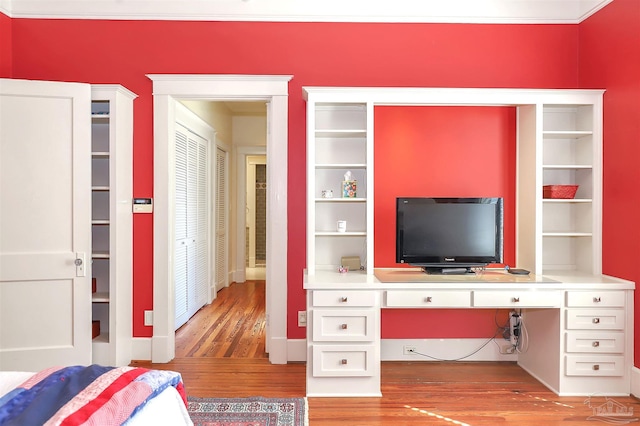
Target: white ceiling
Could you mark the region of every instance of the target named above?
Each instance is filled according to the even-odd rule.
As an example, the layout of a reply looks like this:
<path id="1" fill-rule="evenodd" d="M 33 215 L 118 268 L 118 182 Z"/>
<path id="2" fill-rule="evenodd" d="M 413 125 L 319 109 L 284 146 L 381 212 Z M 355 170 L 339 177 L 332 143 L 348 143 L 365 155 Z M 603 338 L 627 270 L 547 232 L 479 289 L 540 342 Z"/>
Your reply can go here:
<path id="1" fill-rule="evenodd" d="M 305 21 L 328 22 L 405 22 L 480 23 L 579 23 L 614 0 L 396 0 L 390 1 L 368 0 L 0 0 L 0 11 L 13 18 L 40 18 L 129 19 L 255 21 Z"/>

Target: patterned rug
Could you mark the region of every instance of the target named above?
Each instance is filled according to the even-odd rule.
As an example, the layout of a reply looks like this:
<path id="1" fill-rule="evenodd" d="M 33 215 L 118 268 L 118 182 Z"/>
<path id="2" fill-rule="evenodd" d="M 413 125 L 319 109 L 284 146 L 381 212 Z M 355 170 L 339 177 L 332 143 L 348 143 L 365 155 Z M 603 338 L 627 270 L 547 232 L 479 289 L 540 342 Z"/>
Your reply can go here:
<path id="1" fill-rule="evenodd" d="M 188 401 L 188 408 L 189 414 L 195 426 L 308 426 L 308 410 L 306 398 L 267 398 L 261 397 L 239 398 L 200 398 L 189 396 Z"/>

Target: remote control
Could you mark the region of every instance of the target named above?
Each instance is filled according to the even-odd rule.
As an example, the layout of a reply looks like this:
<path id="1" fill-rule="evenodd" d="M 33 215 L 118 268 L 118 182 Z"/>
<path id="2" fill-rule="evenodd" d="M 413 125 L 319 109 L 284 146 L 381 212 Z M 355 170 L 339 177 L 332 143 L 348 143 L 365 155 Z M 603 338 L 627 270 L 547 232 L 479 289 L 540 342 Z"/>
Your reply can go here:
<path id="1" fill-rule="evenodd" d="M 506 269 L 510 274 L 521 275 L 529 275 L 530 271 L 523 269 L 515 269 L 507 267 Z"/>

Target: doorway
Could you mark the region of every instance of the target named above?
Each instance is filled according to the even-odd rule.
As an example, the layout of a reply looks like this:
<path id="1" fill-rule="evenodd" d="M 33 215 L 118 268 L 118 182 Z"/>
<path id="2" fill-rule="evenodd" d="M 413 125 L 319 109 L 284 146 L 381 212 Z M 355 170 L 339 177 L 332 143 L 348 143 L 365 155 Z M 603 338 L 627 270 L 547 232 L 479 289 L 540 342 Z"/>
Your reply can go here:
<path id="1" fill-rule="evenodd" d="M 250 155 L 246 157 L 247 165 L 246 188 L 245 230 L 246 228 L 245 243 L 245 254 L 246 280 L 265 280 L 266 254 L 266 212 L 267 190 L 266 155 Z"/>
<path id="2" fill-rule="evenodd" d="M 266 280 L 271 283 L 266 292 L 267 338 L 266 344 L 270 362 L 283 364 L 287 362 L 287 329 L 286 325 L 287 297 L 287 153 L 288 83 L 290 76 L 160 75 L 148 75 L 153 82 L 154 104 L 154 191 L 155 199 L 154 232 L 154 332 L 151 343 L 151 362 L 166 363 L 175 357 L 175 337 L 172 324 L 174 305 L 170 278 L 173 274 L 173 265 L 169 260 L 173 249 L 171 224 L 172 208 L 170 201 L 173 193 L 171 163 L 173 124 L 175 120 L 175 100 L 180 99 L 219 101 L 242 100 L 264 100 L 268 106 L 268 133 L 267 156 L 275 160 L 266 164 L 270 182 L 267 192 L 267 221 Z"/>

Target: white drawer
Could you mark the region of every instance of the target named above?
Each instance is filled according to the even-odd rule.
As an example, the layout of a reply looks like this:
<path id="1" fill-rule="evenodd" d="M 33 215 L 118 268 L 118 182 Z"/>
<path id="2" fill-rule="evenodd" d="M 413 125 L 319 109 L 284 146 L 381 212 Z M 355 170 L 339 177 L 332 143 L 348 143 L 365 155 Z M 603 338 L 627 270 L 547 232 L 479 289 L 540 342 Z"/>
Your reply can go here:
<path id="1" fill-rule="evenodd" d="M 620 356 L 594 355 L 595 356 L 571 355 L 566 355 L 566 376 L 624 376 L 624 357 Z"/>
<path id="2" fill-rule="evenodd" d="M 593 353 L 624 353 L 625 341 L 623 332 L 607 331 L 570 331 L 566 333 L 566 352 Z"/>
<path id="3" fill-rule="evenodd" d="M 352 341 L 356 342 L 369 341 L 373 341 L 376 337 L 375 315 L 373 310 L 356 310 L 342 309 L 324 310 L 314 309 L 312 312 L 313 341 Z"/>
<path id="4" fill-rule="evenodd" d="M 375 365 L 378 361 L 374 359 L 375 350 L 373 345 L 314 345 L 312 349 L 313 357 L 313 377 L 353 377 L 374 376 L 376 369 Z"/>
<path id="5" fill-rule="evenodd" d="M 329 290 L 324 291 L 313 290 L 312 295 L 312 302 L 313 306 L 330 307 L 371 307 L 376 305 L 376 292 L 372 291 Z"/>
<path id="6" fill-rule="evenodd" d="M 538 307 L 560 307 L 562 303 L 562 292 L 554 290 L 532 291 L 534 290 L 512 290 L 499 290 L 473 291 L 473 307 L 511 307 L 515 308 Z"/>
<path id="7" fill-rule="evenodd" d="M 567 307 L 625 307 L 625 291 L 567 291 Z"/>
<path id="8" fill-rule="evenodd" d="M 409 290 L 405 291 L 397 290 L 386 291 L 386 307 L 420 308 L 437 307 L 471 307 L 471 291 L 462 290 L 456 291 L 426 290 Z"/>
<path id="9" fill-rule="evenodd" d="M 624 324 L 625 318 L 623 309 L 567 309 L 566 328 L 571 329 L 602 330 L 620 330 L 624 329 Z"/>

